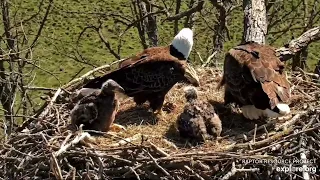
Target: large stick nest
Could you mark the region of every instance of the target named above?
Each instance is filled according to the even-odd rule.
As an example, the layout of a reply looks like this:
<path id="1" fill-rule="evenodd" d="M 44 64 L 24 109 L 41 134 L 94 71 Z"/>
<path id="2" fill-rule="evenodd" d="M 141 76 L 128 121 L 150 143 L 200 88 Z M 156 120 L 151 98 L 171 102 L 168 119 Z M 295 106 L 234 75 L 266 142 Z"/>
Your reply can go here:
<path id="1" fill-rule="evenodd" d="M 291 73 L 289 80 L 292 84 L 292 101 L 290 105 L 293 110 L 290 116 L 281 119 L 261 121 L 251 121 L 244 118 L 234 106 L 223 106 L 223 92 L 215 89 L 217 83 L 220 79 L 222 72 L 216 69 L 197 69 L 202 85 L 198 89 L 200 98 L 212 102 L 223 123 L 222 137 L 217 141 L 209 141 L 202 144 L 197 144 L 193 141 L 180 138 L 175 124 L 178 114 L 182 112 L 185 102 L 182 90 L 183 84 L 177 84 L 167 95 L 164 109 L 166 113 L 160 117 L 154 117 L 144 108 L 137 108 L 131 99 L 126 100 L 121 103 L 121 109 L 116 118 L 116 122 L 125 126 L 128 130 L 114 135 L 109 133 L 93 136 L 81 129 L 73 130 L 69 127 L 70 119 L 69 114 L 73 104 L 69 103 L 67 98 L 68 92 L 72 92 L 77 85 L 70 83 L 57 91 L 50 99 L 44 108 L 34 118 L 29 120 L 3 143 L 0 153 L 0 177 L 7 179 L 118 179 L 125 178 L 146 179 L 290 179 L 320 179 L 319 172 L 320 143 L 319 118 L 320 114 L 319 103 L 320 84 L 313 82 L 311 74 L 302 73 Z M 83 78 L 79 78 L 75 84 L 81 84 Z M 307 167 L 306 172 L 301 172 L 301 168 Z M 300 167 L 300 171 L 291 169 Z M 301 163 L 304 159 L 306 164 Z"/>

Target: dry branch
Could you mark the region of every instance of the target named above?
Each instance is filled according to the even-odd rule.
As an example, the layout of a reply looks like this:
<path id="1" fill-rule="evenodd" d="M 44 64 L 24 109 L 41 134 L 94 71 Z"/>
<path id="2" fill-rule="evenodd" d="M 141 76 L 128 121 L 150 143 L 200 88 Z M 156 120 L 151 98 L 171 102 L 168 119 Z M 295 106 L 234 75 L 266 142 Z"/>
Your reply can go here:
<path id="1" fill-rule="evenodd" d="M 306 47 L 311 43 L 320 39 L 320 26 L 313 28 L 305 32 L 299 37 L 297 39 L 291 40 L 287 46 L 277 49 L 278 56 L 280 56 L 280 58 L 283 62 L 284 61 L 291 59 L 296 53 L 300 51 L 305 47 Z"/>
<path id="2" fill-rule="evenodd" d="M 232 163 L 232 167 L 230 171 L 224 176 L 221 178 L 219 179 L 222 180 L 228 180 L 238 172 L 254 172 L 259 171 L 259 168 L 247 169 L 238 169 L 235 167 L 235 163 L 233 161 Z"/>
<path id="3" fill-rule="evenodd" d="M 193 13 L 201 11 L 204 5 L 205 1 L 204 0 L 200 0 L 202 1 L 199 1 L 197 5 L 191 8 L 186 11 L 180 13 L 173 16 L 170 16 L 165 19 L 166 20 L 170 21 L 180 19 L 183 17 L 193 14 Z"/>
<path id="4" fill-rule="evenodd" d="M 61 91 L 61 88 L 59 88 L 55 93 L 51 100 L 50 101 L 44 109 L 45 110 L 41 112 L 38 118 L 38 119 L 42 120 L 45 116 L 46 117 L 50 110 L 54 104 L 54 103 L 59 95 L 60 95 Z M 15 130 L 19 132 L 25 129 L 34 119 L 35 118 L 29 118 L 27 121 L 23 122 L 23 124 L 19 127 Z"/>
<path id="5" fill-rule="evenodd" d="M 125 60 L 126 59 L 120 59 L 122 60 L 117 60 L 111 63 L 112 64 L 107 64 L 96 68 L 86 73 L 80 77 L 75 79 L 63 86 L 62 85 L 62 89 L 73 90 L 72 88 L 73 88 L 79 84 L 84 82 L 83 81 L 87 79 L 93 74 L 102 70 L 106 70 L 106 71 L 110 70 L 112 66 L 121 62 Z"/>
<path id="6" fill-rule="evenodd" d="M 81 141 L 87 138 L 90 139 L 90 137 L 91 137 L 89 133 L 85 132 L 82 132 L 82 133 L 75 137 L 74 140 L 73 140 L 69 143 L 65 145 L 64 146 L 64 142 L 58 151 L 54 153 L 55 156 L 59 156 L 60 155 L 66 151 L 67 151 L 68 148 L 74 145 L 79 143 Z M 68 139 L 68 136 L 67 137 Z"/>

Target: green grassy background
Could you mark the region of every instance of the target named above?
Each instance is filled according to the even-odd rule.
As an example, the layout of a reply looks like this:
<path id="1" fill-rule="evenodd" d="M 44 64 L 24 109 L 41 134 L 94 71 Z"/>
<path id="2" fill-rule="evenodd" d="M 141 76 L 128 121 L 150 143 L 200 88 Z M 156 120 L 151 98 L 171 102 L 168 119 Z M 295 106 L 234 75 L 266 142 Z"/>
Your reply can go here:
<path id="1" fill-rule="evenodd" d="M 120 33 L 127 27 L 119 23 L 116 23 L 117 19 L 107 15 L 110 13 L 119 14 L 133 20 L 130 6 L 132 1 L 126 0 L 99 0 L 79 1 L 69 0 L 67 1 L 54 1 L 54 7 L 50 15 L 41 39 L 34 51 L 34 56 L 39 62 L 40 66 L 55 74 L 62 83 L 67 83 L 83 66 L 85 68 L 80 75 L 88 70 L 92 69 L 92 66 L 77 62 L 67 56 L 74 56 L 77 39 L 81 31 L 86 27 L 92 25 L 97 25 L 98 18 L 103 14 L 107 16 L 100 19 L 103 21 L 103 33 L 110 43 L 112 48 L 116 50 L 119 44 L 118 32 L 115 27 L 115 23 L 120 27 Z M 277 13 L 275 20 L 281 20 L 278 24 L 269 30 L 268 42 L 275 46 L 281 46 L 291 40 L 292 36 L 297 37 L 302 33 L 303 21 L 303 11 L 302 6 L 285 18 L 281 18 L 285 13 L 289 13 L 293 7 L 298 1 L 288 1 L 284 6 L 282 10 Z M 195 45 L 192 52 L 191 59 L 195 62 L 199 62 L 199 56 L 194 52 L 199 52 L 204 58 L 208 57 L 212 51 L 212 41 L 214 32 L 209 27 L 213 27 L 216 20 L 214 7 L 207 1 L 205 8 L 204 18 L 207 20 L 208 24 L 204 22 L 202 16 L 198 15 L 195 27 Z M 83 35 L 79 43 L 79 51 L 86 62 L 97 66 L 114 61 L 116 58 L 112 56 L 104 45 L 100 40 L 97 33 L 93 30 L 87 30 Z M 241 7 L 233 11 L 228 21 L 228 27 L 230 34 L 230 40 L 227 39 L 224 48 L 225 52 L 241 40 L 243 28 L 243 15 Z M 121 39 L 122 46 L 120 53 L 121 58 L 124 58 L 142 50 L 137 30 L 133 27 L 126 32 Z M 159 44 L 164 45 L 169 44 L 174 36 L 173 31 L 173 22 L 167 22 L 161 23 L 165 16 L 158 16 L 159 26 Z M 38 86 L 55 87 L 59 86 L 59 81 L 50 75 L 40 70 L 34 84 Z M 320 57 L 317 51 L 320 47 L 320 43 L 317 42 L 312 44 L 309 48 L 310 57 L 309 55 L 308 65 L 312 67 Z M 24 4 L 27 11 L 34 11 L 37 1 L 24 0 Z M 274 33 L 289 27 L 290 30 L 286 34 Z M 182 5 L 182 10 L 186 9 L 187 0 Z M 297 19 L 290 25 L 289 18 Z M 184 18 L 180 21 L 181 29 L 183 26 Z M 166 2 L 170 5 L 170 0 Z M 320 25 L 318 21 L 315 25 Z M 218 60 L 222 62 L 223 58 Z M 161 5 L 161 2 L 156 2 Z"/>
<path id="2" fill-rule="evenodd" d="M 126 31 L 120 39 L 118 35 L 125 30 L 126 26 L 120 23 L 119 20 L 127 22 L 135 20 L 131 10 L 132 1 L 128 0 L 89 0 L 85 1 L 75 0 L 55 0 L 42 34 L 36 46 L 33 50 L 33 54 L 32 58 L 40 68 L 36 68 L 34 72 L 25 76 L 32 86 L 37 86 L 52 87 L 56 88 L 68 82 L 78 73 L 80 69 L 85 68 L 77 75 L 79 76 L 90 70 L 95 66 L 99 66 L 116 60 L 101 41 L 96 31 L 89 29 L 83 33 L 79 42 L 78 39 L 80 34 L 84 28 L 92 25 L 97 26 L 99 18 L 103 23 L 103 34 L 110 43 L 111 47 L 116 51 L 121 41 L 120 56 L 123 58 L 134 54 L 142 50 L 142 46 L 139 38 L 137 29 L 133 27 Z M 298 0 L 291 1 L 282 1 L 275 5 L 270 9 L 269 14 L 277 12 L 268 17 L 270 25 L 275 21 L 279 22 L 270 29 L 267 38 L 267 42 L 277 47 L 281 46 L 290 41 L 292 37 L 298 37 L 303 31 L 304 22 L 303 15 L 303 6 L 301 5 L 293 11 L 294 7 L 299 4 Z M 213 44 L 214 26 L 217 21 L 217 12 L 210 2 L 206 1 L 204 9 L 200 15 L 198 12 L 195 23 L 195 42 L 190 58 L 194 63 L 199 63 L 199 57 L 196 52 L 199 52 L 204 60 L 211 55 Z M 227 22 L 230 38 L 227 38 L 224 47 L 224 52 L 237 44 L 241 41 L 243 29 L 243 14 L 242 7 L 238 6 L 230 15 Z M 39 0 L 16 0 L 10 2 L 11 8 L 11 14 L 16 14 L 15 22 L 23 21 L 38 11 Z M 159 41 L 159 45 L 165 45 L 169 44 L 174 36 L 173 22 L 164 21 L 165 15 L 158 15 L 157 19 L 158 23 Z M 23 28 L 29 39 L 32 39 L 36 33 L 47 6 L 49 2 L 45 1 L 40 11 L 40 15 L 28 23 L 23 24 Z M 310 45 L 309 50 L 308 64 L 311 69 L 320 58 L 319 52 L 320 46 L 320 42 L 316 42 Z M 175 4 L 168 0 L 164 1 L 170 8 L 169 12 L 174 15 Z M 35 106 L 40 105 L 39 96 L 42 92 L 37 92 L 32 94 L 36 102 Z M 190 0 L 182 1 L 182 6 L 181 11 L 185 11 Z M 84 63 L 78 62 L 72 57 L 80 57 L 80 54 Z M 313 26 L 320 26 L 319 17 L 317 17 Z M 163 1 L 158 0 L 153 0 L 154 3 L 163 6 Z M 179 28 L 183 28 L 184 18 L 179 21 Z M 27 66 L 24 73 L 33 70 L 31 66 Z M 309 4 L 308 8 L 311 13 L 313 0 Z M 319 11 L 320 6 L 317 6 L 314 10 Z M 223 63 L 223 57 L 217 60 Z M 284 33 L 281 32 L 286 29 L 290 29 Z M 111 16 L 110 14 L 123 16 Z"/>

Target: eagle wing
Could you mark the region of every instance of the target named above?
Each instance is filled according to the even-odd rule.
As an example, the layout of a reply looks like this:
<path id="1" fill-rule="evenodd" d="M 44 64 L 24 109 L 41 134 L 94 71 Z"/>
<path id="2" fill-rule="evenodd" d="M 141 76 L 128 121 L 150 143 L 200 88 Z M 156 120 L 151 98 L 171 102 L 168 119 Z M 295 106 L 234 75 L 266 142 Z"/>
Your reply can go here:
<path id="1" fill-rule="evenodd" d="M 71 114 L 71 117 L 72 123 L 77 125 L 84 124 L 90 124 L 96 120 L 98 116 L 97 98 L 99 94 L 100 93 L 96 91 L 82 98 L 76 105 L 72 110 L 70 114 Z"/>
<path id="2" fill-rule="evenodd" d="M 204 118 L 199 113 L 198 115 L 198 111 L 197 107 L 193 106 L 193 104 L 187 104 L 184 109 L 183 113 L 178 116 L 177 123 L 179 132 L 182 137 L 189 138 L 194 138 L 200 140 L 205 140 L 208 136 Z"/>
<path id="3" fill-rule="evenodd" d="M 88 94 L 82 98 L 80 99 L 78 103 L 81 104 L 96 103 L 98 99 L 99 94 L 100 96 L 101 90 L 96 90 L 98 91 L 93 91 L 89 94 Z"/>
<path id="4" fill-rule="evenodd" d="M 284 70 L 284 65 L 276 55 L 275 49 L 270 46 L 265 45 L 261 45 L 253 42 L 250 42 L 245 44 L 237 46 L 229 51 L 226 56 L 224 70 L 229 82 L 228 86 L 232 89 L 237 89 L 240 91 L 245 89 L 245 91 L 250 91 L 250 88 L 257 87 L 253 84 L 257 83 L 261 84 L 262 89 L 269 99 L 270 108 L 274 108 L 279 101 L 288 102 L 290 97 L 290 85 L 286 77 Z M 263 96 L 259 91 L 254 91 L 248 93 L 251 101 L 254 105 L 259 103 L 259 102 Z M 243 96 L 239 98 L 246 99 Z M 225 77 L 224 77 L 222 81 L 225 81 Z"/>
<path id="5" fill-rule="evenodd" d="M 87 96 L 95 92 L 95 93 L 99 93 L 102 91 L 99 89 L 93 89 L 87 88 L 83 88 L 79 90 L 78 90 L 70 95 L 70 98 L 72 102 L 77 102 L 86 96 Z"/>
<path id="6" fill-rule="evenodd" d="M 222 129 L 222 125 L 221 121 L 219 117 L 215 112 L 215 110 L 213 106 L 208 102 L 206 102 L 198 99 L 194 101 L 193 100 L 192 104 L 194 111 L 197 115 L 202 117 L 203 118 L 205 123 L 206 129 L 209 135 L 211 135 L 215 137 L 219 137 L 221 133 Z"/>
<path id="7" fill-rule="evenodd" d="M 135 94 L 148 91 L 149 92 L 160 92 L 174 85 L 183 73 L 179 73 L 184 66 L 185 61 L 180 61 L 176 58 L 166 53 L 160 53 L 153 55 L 142 55 L 139 59 L 134 62 L 130 64 L 125 65 L 118 69 L 114 71 L 103 76 L 98 77 L 94 79 L 85 85 L 84 88 L 100 88 L 103 82 L 104 82 L 108 79 L 112 79 L 121 85 L 125 90 L 127 95 L 132 96 Z"/>
<path id="8" fill-rule="evenodd" d="M 170 53 L 170 51 L 168 47 L 150 47 L 152 48 L 148 48 L 143 51 L 139 53 L 134 56 L 130 57 L 119 63 L 119 68 L 121 68 L 128 65 L 132 64 L 138 61 L 144 57 L 148 56 L 152 56 L 158 54 Z"/>

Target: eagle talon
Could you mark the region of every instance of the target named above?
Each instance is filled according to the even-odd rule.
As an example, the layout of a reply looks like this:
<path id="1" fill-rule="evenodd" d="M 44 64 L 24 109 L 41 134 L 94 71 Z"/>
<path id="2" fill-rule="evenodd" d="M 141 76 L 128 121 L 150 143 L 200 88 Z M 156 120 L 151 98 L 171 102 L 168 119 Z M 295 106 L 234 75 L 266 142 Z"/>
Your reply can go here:
<path id="1" fill-rule="evenodd" d="M 157 109 L 159 110 L 155 110 L 153 113 L 156 115 L 162 116 L 164 113 L 162 109 Z"/>
<path id="2" fill-rule="evenodd" d="M 124 126 L 117 124 L 113 123 L 110 128 L 109 131 L 115 132 L 126 131 L 126 128 Z"/>

